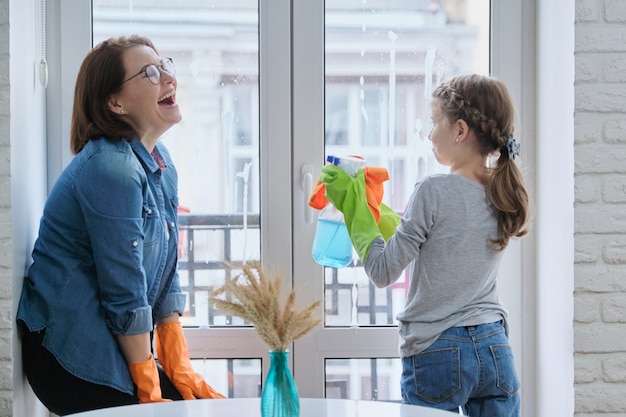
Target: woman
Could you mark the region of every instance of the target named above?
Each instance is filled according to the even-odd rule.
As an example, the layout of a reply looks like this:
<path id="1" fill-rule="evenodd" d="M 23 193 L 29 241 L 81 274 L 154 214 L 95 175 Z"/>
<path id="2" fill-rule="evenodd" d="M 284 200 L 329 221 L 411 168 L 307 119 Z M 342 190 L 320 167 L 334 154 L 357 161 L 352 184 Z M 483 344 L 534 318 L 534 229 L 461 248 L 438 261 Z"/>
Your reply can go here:
<path id="1" fill-rule="evenodd" d="M 514 108 L 506 87 L 498 79 L 477 75 L 458 76 L 437 87 L 433 93 L 432 108 L 433 128 L 429 135 L 435 156 L 440 163 L 450 167 L 450 173 L 428 176 L 417 184 L 395 233 L 386 243 L 368 207 L 362 171 L 353 179 L 334 166 L 324 166 L 322 177 L 329 200 L 343 211 L 352 241 L 372 282 L 378 287 L 387 287 L 399 278 L 405 268 L 409 267 L 410 283 L 405 307 L 398 315 L 403 373 L 401 383 L 403 399 L 406 403 L 456 411 L 461 407 L 467 415 L 475 417 L 518 417 L 520 412 L 519 384 L 507 335 L 507 312 L 500 302 L 497 289 L 497 276 L 503 253 L 511 239 L 527 233 L 528 195 L 515 158 L 519 153 L 519 145 L 514 138 Z"/>
<path id="2" fill-rule="evenodd" d="M 185 296 L 181 292 L 176 266 L 178 239 L 177 210 L 177 172 L 166 148 L 159 140 L 162 134 L 182 119 L 176 100 L 176 82 L 173 60 L 160 57 L 150 40 L 137 36 L 108 39 L 91 50 L 81 65 L 76 84 L 71 131 L 71 147 L 75 156 L 56 182 L 47 200 L 33 252 L 33 263 L 25 279 L 17 316 L 22 333 L 23 363 L 25 372 L 36 395 L 49 410 L 59 415 L 112 406 L 179 399 L 222 398 L 192 368 L 179 317 L 184 312 Z M 151 335 L 156 324 L 156 354 L 162 368 L 157 366 L 152 353 Z"/>

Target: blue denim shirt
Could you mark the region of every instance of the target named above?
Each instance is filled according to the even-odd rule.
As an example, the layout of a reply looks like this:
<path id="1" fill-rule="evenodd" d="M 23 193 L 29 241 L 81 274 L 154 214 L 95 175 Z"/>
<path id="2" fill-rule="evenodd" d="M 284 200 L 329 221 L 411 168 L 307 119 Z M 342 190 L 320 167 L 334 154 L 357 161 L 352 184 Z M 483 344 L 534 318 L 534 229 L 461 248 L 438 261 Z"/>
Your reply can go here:
<path id="1" fill-rule="evenodd" d="M 163 170 L 139 140 L 113 142 L 103 138 L 88 143 L 73 159 L 61 175 L 48 196 L 32 256 L 34 261 L 25 279 L 17 315 L 30 331 L 46 330 L 43 344 L 58 360 L 63 367 L 78 378 L 133 394 L 133 384 L 126 362 L 114 335 L 130 335 L 151 332 L 156 318 L 184 312 L 185 296 L 181 292 L 176 266 L 178 238 L 177 205 L 177 172 L 165 147 L 159 142 L 155 148 L 165 166 Z"/>

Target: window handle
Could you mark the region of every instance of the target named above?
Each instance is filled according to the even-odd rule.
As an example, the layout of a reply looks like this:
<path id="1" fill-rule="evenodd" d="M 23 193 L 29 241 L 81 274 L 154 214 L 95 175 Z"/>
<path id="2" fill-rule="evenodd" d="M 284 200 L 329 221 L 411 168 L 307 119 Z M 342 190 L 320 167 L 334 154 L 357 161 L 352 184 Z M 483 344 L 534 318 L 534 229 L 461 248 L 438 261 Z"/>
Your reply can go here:
<path id="1" fill-rule="evenodd" d="M 305 224 L 313 224 L 313 208 L 309 206 L 308 201 L 311 193 L 313 189 L 313 166 L 310 164 L 304 164 L 301 169 L 301 185 L 304 191 L 304 216 Z"/>

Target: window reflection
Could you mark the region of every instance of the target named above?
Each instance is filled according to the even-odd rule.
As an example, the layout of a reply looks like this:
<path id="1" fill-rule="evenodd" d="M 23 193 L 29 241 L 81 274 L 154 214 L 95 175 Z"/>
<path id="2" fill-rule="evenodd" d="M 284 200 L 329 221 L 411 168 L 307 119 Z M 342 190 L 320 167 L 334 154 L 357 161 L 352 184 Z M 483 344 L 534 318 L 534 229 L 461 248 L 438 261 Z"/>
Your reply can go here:
<path id="1" fill-rule="evenodd" d="M 330 398 L 360 400 L 372 400 L 402 402 L 399 377 L 402 368 L 400 358 L 366 358 L 364 359 L 325 359 L 325 397 Z"/>
<path id="2" fill-rule="evenodd" d="M 488 69 L 489 2 L 466 0 L 400 0 L 396 1 L 370 0 L 325 0 L 325 154 L 330 155 L 360 155 L 367 160 L 368 165 L 388 168 L 391 178 L 385 185 L 384 202 L 401 214 L 416 182 L 427 175 L 448 170 L 438 164 L 433 156 L 428 135 L 431 129 L 429 100 L 432 90 L 443 80 L 457 74 L 471 72 L 486 73 Z M 407 286 L 404 275 L 389 289 L 380 290 L 371 285 L 355 256 L 352 267 L 338 270 L 325 267 L 326 326 L 364 326 L 396 324 L 395 315 L 404 302 Z"/>
<path id="3" fill-rule="evenodd" d="M 204 376 L 204 377 L 216 391 L 223 393 L 229 398 L 245 398 L 260 397 L 261 389 L 261 359 L 228 359 L 224 360 L 216 359 L 192 359 L 192 365 L 195 371 Z"/>
<path id="4" fill-rule="evenodd" d="M 260 258 L 259 190 L 259 167 L 258 0 L 230 1 L 226 0 L 186 1 L 175 2 L 164 0 L 93 0 L 93 40 L 95 44 L 109 37 L 135 33 L 148 37 L 153 41 L 160 55 L 172 57 L 176 65 L 178 86 L 177 98 L 183 117 L 183 121 L 168 131 L 163 138 L 175 161 L 179 175 L 180 263 L 181 282 L 188 301 L 184 321 L 186 326 L 235 325 L 231 318 L 218 315 L 208 307 L 207 297 L 210 291 L 230 277 L 230 272 L 225 266 L 225 262 L 243 262 Z"/>
<path id="5" fill-rule="evenodd" d="M 208 304 L 208 293 L 233 275 L 224 262 L 251 260 L 260 258 L 259 97 L 258 0 L 213 0 L 172 2 L 168 0 L 93 0 L 93 43 L 124 33 L 138 33 L 153 39 L 162 56 L 172 56 L 177 66 L 178 100 L 183 111 L 183 122 L 169 131 L 164 138 L 180 170 L 181 237 L 179 270 L 188 299 L 184 323 L 188 326 L 241 326 L 247 323 L 217 311 Z M 392 178 L 385 186 L 385 203 L 401 212 L 416 181 L 429 174 L 446 170 L 435 162 L 427 136 L 431 128 L 428 102 L 431 90 L 444 78 L 467 72 L 488 73 L 489 1 L 483 0 L 325 0 L 325 154 L 364 156 L 370 165 L 387 167 Z M 395 316 L 403 305 L 408 285 L 404 274 L 388 289 L 373 288 L 357 261 L 348 268 L 324 270 L 325 326 L 394 326 Z M 390 358 L 328 359 L 325 363 L 327 397 L 399 401 L 399 364 Z M 222 379 L 213 387 L 232 396 L 259 396 L 261 360 L 241 360 L 193 361 L 211 382 L 216 375 Z"/>
<path id="6" fill-rule="evenodd" d="M 189 326 L 215 321 L 213 317 L 197 316 L 196 310 L 209 315 L 197 303 L 212 286 L 221 284 L 228 274 L 216 274 L 223 260 L 242 261 L 260 258 L 259 207 L 258 2 L 250 0 L 231 2 L 226 0 L 173 2 L 164 1 L 93 0 L 94 42 L 123 33 L 141 33 L 153 39 L 161 54 L 174 57 L 178 71 L 178 99 L 183 110 L 183 122 L 169 131 L 164 138 L 176 161 L 180 176 L 181 230 L 181 271 L 185 271 L 191 301 L 187 318 Z M 326 154 L 362 155 L 370 165 L 387 167 L 391 175 L 385 189 L 385 202 L 398 211 L 402 210 L 415 182 L 428 173 L 446 171 L 434 161 L 427 136 L 430 130 L 428 99 L 431 91 L 443 78 L 466 72 L 486 72 L 488 67 L 489 2 L 469 0 L 397 0 L 392 2 L 379 0 L 327 0 L 325 16 L 325 136 Z M 379 291 L 369 285 L 357 263 L 353 271 L 326 272 L 327 325 L 348 325 L 354 321 L 352 312 L 356 307 L 358 325 L 387 325 L 402 288 L 389 289 L 385 297 L 371 297 Z M 204 273 L 214 281 L 197 284 Z M 386 309 L 385 314 L 364 311 Z M 356 287 L 357 297 L 351 296 Z"/>

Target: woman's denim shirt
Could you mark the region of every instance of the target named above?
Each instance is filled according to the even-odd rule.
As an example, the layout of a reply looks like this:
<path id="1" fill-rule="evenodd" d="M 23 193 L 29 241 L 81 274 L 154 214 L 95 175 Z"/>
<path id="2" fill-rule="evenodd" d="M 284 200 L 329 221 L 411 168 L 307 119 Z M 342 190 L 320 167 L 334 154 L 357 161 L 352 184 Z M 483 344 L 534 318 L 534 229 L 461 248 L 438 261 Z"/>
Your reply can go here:
<path id="1" fill-rule="evenodd" d="M 155 148 L 164 165 L 163 170 L 139 140 L 114 142 L 103 138 L 90 141 L 73 159 L 58 179 L 46 202 L 37 240 L 32 255 L 34 261 L 25 279 L 17 316 L 32 332 L 46 330 L 43 344 L 69 372 L 82 379 L 133 394 L 133 383 L 125 360 L 114 335 L 130 335 L 151 332 L 156 319 L 176 312 L 182 315 L 185 305 L 185 296 L 181 292 L 176 266 L 178 238 L 177 205 L 177 172 L 165 147 L 159 142 Z"/>

